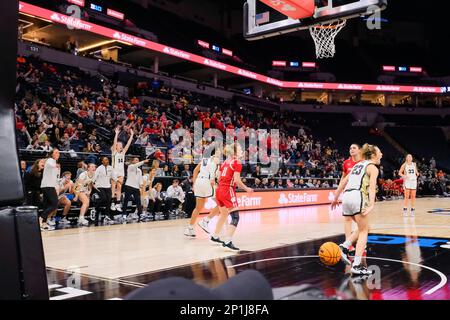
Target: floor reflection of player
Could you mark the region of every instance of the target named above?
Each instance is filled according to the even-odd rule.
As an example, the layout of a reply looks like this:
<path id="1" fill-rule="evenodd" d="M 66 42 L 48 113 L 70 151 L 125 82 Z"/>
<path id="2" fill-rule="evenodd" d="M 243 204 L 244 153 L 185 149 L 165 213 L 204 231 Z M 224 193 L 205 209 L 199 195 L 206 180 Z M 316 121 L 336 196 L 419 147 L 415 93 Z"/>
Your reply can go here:
<path id="1" fill-rule="evenodd" d="M 407 239 L 405 243 L 405 251 L 402 255 L 402 261 L 407 262 L 418 264 L 422 263 L 421 251 L 416 227 L 414 219 L 408 219 L 408 221 L 405 221 L 404 227 L 405 231 L 405 236 L 407 236 Z M 407 263 L 403 263 L 403 267 L 408 274 L 410 278 L 412 288 L 419 288 L 419 278 L 422 268 L 418 266 Z"/>
<path id="2" fill-rule="evenodd" d="M 371 296 L 371 291 L 368 284 L 369 277 L 365 275 L 353 277 L 350 276 L 350 268 L 348 268 L 348 271 L 346 271 L 347 276 L 342 282 L 340 286 L 336 290 L 336 297 L 340 300 L 370 300 Z"/>

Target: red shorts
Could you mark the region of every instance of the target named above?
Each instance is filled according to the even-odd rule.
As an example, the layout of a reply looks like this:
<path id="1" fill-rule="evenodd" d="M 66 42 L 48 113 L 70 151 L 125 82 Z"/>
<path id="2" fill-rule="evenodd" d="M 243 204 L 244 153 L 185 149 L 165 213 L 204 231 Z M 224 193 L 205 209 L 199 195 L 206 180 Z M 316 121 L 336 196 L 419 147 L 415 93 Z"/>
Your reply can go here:
<path id="1" fill-rule="evenodd" d="M 216 191 L 216 200 L 218 207 L 225 207 L 228 209 L 238 207 L 237 199 L 236 195 L 235 190 L 233 187 L 225 186 L 218 186 L 217 190 Z"/>

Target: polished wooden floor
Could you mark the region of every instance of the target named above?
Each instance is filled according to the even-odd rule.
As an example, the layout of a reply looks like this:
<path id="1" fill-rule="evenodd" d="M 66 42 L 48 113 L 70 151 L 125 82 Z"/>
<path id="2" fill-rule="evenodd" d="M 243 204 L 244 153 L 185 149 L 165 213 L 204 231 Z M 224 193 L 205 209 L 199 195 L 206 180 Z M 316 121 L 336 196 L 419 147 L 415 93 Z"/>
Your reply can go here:
<path id="1" fill-rule="evenodd" d="M 188 220 L 171 220 L 144 223 L 98 227 L 66 229 L 42 233 L 47 267 L 62 270 L 74 270 L 88 276 L 110 279 L 117 279 L 141 274 L 235 255 L 209 243 L 207 234 L 197 227 L 197 239 L 186 239 L 182 232 Z M 313 206 L 246 212 L 241 214 L 240 224 L 234 240 L 235 244 L 244 251 L 255 251 L 288 245 L 333 236 L 342 235 L 343 226 L 340 208 L 332 212 L 329 206 Z M 418 199 L 415 219 L 404 218 L 401 211 L 402 201 L 379 202 L 371 217 L 371 234 L 414 235 L 425 237 L 439 237 L 450 238 L 450 214 L 432 212 L 433 209 L 445 208 L 450 209 L 450 199 L 434 198 Z"/>
<path id="2" fill-rule="evenodd" d="M 46 262 L 49 269 L 49 282 L 57 292 L 59 283 L 67 282 L 76 274 L 79 281 L 91 292 L 108 292 L 108 294 L 99 294 L 96 298 L 122 298 L 125 294 L 158 278 L 174 275 L 186 276 L 206 285 L 213 286 L 223 282 L 234 273 L 246 268 L 254 268 L 249 261 L 271 257 L 316 254 L 318 247 L 327 237 L 338 243 L 342 237 L 342 218 L 340 208 L 334 211 L 327 206 L 315 206 L 246 212 L 242 213 L 239 227 L 234 240 L 235 244 L 240 247 L 244 254 L 237 255 L 210 244 L 206 233 L 197 228 L 197 239 L 186 239 L 183 233 L 187 220 L 174 220 L 111 226 L 68 229 L 42 233 L 43 237 Z M 402 236 L 427 238 L 420 241 L 430 242 L 432 238 L 440 238 L 440 242 L 450 238 L 450 199 L 434 198 L 418 199 L 415 218 L 403 218 L 401 201 L 379 202 L 371 217 L 371 242 L 376 246 L 382 246 L 384 240 L 394 244 Z M 413 269 L 415 261 L 422 261 L 418 256 L 416 248 L 406 250 L 407 258 Z M 450 276 L 450 268 L 447 254 L 444 266 L 441 260 L 431 261 Z M 389 250 L 380 249 L 375 256 L 387 259 L 391 255 Z M 309 272 L 312 266 L 317 265 L 317 259 L 304 262 L 310 263 Z M 402 260 L 401 255 L 403 248 L 394 254 L 398 260 Z M 340 272 L 337 280 L 341 281 L 345 272 Z M 290 267 L 297 265 L 288 258 Z M 262 270 L 269 274 L 267 266 L 263 266 Z M 432 251 L 425 253 L 434 257 Z M 386 235 L 396 235 L 386 239 Z M 276 269 L 280 268 L 269 263 Z M 238 267 L 228 268 L 229 265 Z M 372 256 L 369 250 L 368 257 Z"/>

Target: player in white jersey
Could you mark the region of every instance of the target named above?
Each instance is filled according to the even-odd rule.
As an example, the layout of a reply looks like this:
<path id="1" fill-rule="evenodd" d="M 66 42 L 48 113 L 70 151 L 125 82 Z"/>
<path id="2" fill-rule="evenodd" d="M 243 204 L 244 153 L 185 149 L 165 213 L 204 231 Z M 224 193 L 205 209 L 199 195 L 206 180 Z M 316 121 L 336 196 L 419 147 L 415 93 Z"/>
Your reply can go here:
<path id="1" fill-rule="evenodd" d="M 141 217 L 142 220 L 146 219 L 150 217 L 149 213 L 147 212 L 150 196 L 150 190 L 152 189 L 154 178 L 156 174 L 156 169 L 153 165 L 153 167 L 150 171 L 146 170 L 143 171 L 143 183 L 141 187 L 141 201 L 143 208 L 143 213 Z"/>
<path id="2" fill-rule="evenodd" d="M 408 216 L 408 202 L 411 198 L 411 216 L 414 216 L 415 210 L 416 193 L 417 185 L 417 178 L 419 175 L 416 164 L 413 160 L 411 153 L 406 156 L 405 163 L 401 167 L 399 171 L 399 175 L 403 178 L 404 196 L 404 206 L 403 210 L 404 216 Z"/>
<path id="3" fill-rule="evenodd" d="M 368 215 L 374 209 L 376 194 L 377 179 L 379 171 L 376 166 L 380 164 L 381 159 L 383 155 L 377 146 L 366 144 L 361 149 L 361 158 L 363 160 L 355 165 L 350 173 L 341 182 L 336 192 L 334 200 L 332 204 L 332 210 L 339 204 L 339 196 L 344 191 L 342 199 L 343 213 L 344 216 L 349 216 L 357 223 L 357 228 L 345 242 L 339 246 L 341 250 L 341 256 L 345 262 L 350 263 L 348 256 L 348 248 L 356 242 L 356 251 L 351 270 L 351 274 L 364 275 L 368 275 L 372 272 L 362 265 L 362 258 L 367 242 L 369 227 L 369 220 Z"/>
<path id="4" fill-rule="evenodd" d="M 122 143 L 118 141 L 118 136 L 120 132 L 120 128 L 118 126 L 115 130 L 115 136 L 113 146 L 111 147 L 112 157 L 112 164 L 113 170 L 111 187 L 112 191 L 112 197 L 111 210 L 122 212 L 121 199 L 122 190 L 122 186 L 124 181 L 125 171 L 124 164 L 125 166 L 125 156 L 132 142 L 134 133 L 132 129 L 131 130 L 130 137 L 125 147 L 123 147 Z"/>
<path id="5" fill-rule="evenodd" d="M 192 213 L 189 225 L 186 228 L 184 234 L 188 237 L 195 237 L 196 235 L 194 230 L 194 226 L 197 219 L 207 200 L 214 197 L 218 179 L 219 173 L 220 154 L 219 149 L 216 143 L 211 143 L 205 150 L 204 156 L 205 155 L 197 165 L 193 173 L 193 189 L 196 200 L 196 206 Z M 205 232 L 209 233 L 208 224 L 210 219 L 219 213 L 218 209 L 216 206 L 207 217 L 202 219 L 198 224 Z"/>
<path id="6" fill-rule="evenodd" d="M 78 226 L 89 226 L 89 221 L 85 217 L 86 212 L 89 207 L 90 201 L 90 197 L 94 181 L 95 172 L 96 168 L 96 164 L 90 163 L 87 168 L 87 171 L 81 173 L 77 180 L 75 184 L 74 191 L 75 195 L 74 202 L 80 201 L 82 205 L 80 209 L 80 212 L 78 220 Z"/>
<path id="7" fill-rule="evenodd" d="M 196 235 L 194 230 L 194 226 L 200 212 L 203 208 L 207 199 L 213 197 L 215 192 L 216 179 L 219 162 L 218 158 L 214 156 L 202 158 L 194 170 L 193 175 L 193 186 L 194 194 L 196 198 L 196 206 L 192 213 L 189 225 L 185 228 L 184 234 L 189 237 L 195 237 Z"/>

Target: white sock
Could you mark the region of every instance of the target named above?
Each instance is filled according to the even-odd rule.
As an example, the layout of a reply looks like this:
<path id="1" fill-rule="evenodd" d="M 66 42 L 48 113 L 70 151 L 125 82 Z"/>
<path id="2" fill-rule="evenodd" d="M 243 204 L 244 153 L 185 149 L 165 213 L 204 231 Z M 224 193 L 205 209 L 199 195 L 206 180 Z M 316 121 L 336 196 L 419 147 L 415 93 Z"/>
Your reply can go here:
<path id="1" fill-rule="evenodd" d="M 225 244 L 229 244 L 231 242 L 231 238 L 227 237 L 224 237 L 224 242 Z"/>
<path id="2" fill-rule="evenodd" d="M 342 245 L 345 247 L 343 248 L 349 249 L 349 248 L 352 244 L 352 242 L 348 240 L 346 240 Z"/>
<path id="3" fill-rule="evenodd" d="M 355 256 L 354 258 L 353 265 L 356 266 L 360 265 L 361 264 L 361 260 L 362 260 L 361 256 Z"/>

